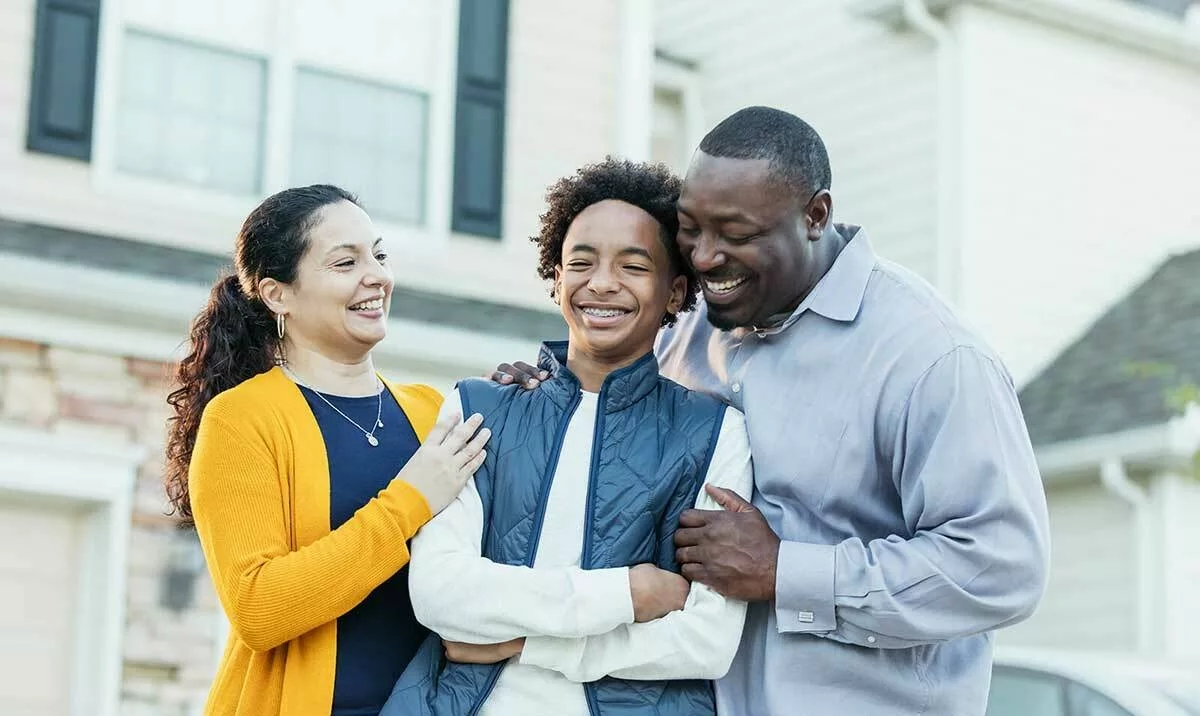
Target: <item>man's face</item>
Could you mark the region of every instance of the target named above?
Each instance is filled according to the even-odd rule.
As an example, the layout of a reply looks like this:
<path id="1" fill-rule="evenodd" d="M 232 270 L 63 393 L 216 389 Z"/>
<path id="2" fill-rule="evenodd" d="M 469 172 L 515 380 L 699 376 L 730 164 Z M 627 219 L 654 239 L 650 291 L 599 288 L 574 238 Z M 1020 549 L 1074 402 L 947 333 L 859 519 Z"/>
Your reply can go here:
<path id="1" fill-rule="evenodd" d="M 820 201 L 814 208 L 770 171 L 769 160 L 714 157 L 697 151 L 689 168 L 678 204 L 680 224 L 678 240 L 683 255 L 700 276 L 710 322 L 719 329 L 766 325 L 771 317 L 792 312 L 821 276 L 814 255 L 816 240 L 820 238 L 827 207 Z"/>

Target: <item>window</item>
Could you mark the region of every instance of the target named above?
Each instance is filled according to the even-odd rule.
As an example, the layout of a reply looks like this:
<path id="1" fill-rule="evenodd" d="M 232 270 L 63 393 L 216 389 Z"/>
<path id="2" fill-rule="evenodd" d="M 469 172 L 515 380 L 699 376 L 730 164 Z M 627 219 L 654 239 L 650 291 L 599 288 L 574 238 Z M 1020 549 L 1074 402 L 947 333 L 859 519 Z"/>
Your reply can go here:
<path id="1" fill-rule="evenodd" d="M 996 667 L 993 674 L 986 716 L 1066 716 L 1063 682 L 1055 677 L 1025 670 Z"/>
<path id="2" fill-rule="evenodd" d="M 116 163 L 120 171 L 200 186 L 237 194 L 255 194 L 260 188 L 264 109 L 265 63 L 259 59 L 132 31 L 125 35 L 116 127 Z"/>
<path id="3" fill-rule="evenodd" d="M 658 86 L 654 91 L 651 145 L 651 159 L 665 164 L 678 174 L 686 170 L 691 151 L 690 141 L 682 91 L 678 89 Z"/>
<path id="4" fill-rule="evenodd" d="M 670 56 L 660 51 L 656 57 L 654 69 L 654 86 L 651 128 L 651 159 L 665 164 L 678 174 L 685 173 L 692 155 L 706 129 L 700 105 L 700 88 L 694 64 L 686 60 Z"/>
<path id="5" fill-rule="evenodd" d="M 309 69 L 302 69 L 297 73 L 291 157 L 291 184 L 333 183 L 356 193 L 368 211 L 376 215 L 410 223 L 420 223 L 423 217 L 427 104 L 425 95 Z"/>

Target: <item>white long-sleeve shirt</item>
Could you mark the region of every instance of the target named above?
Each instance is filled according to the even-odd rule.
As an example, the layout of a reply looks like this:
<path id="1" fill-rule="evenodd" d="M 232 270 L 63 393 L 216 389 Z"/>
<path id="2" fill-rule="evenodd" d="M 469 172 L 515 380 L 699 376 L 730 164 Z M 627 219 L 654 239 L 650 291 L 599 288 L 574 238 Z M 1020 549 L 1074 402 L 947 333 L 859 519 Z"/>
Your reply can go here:
<path id="1" fill-rule="evenodd" d="M 652 622 L 635 623 L 627 567 L 585 570 L 580 567 L 593 436 L 599 395 L 586 392 L 568 425 L 548 497 L 534 567 L 500 565 L 480 556 L 485 515 L 473 479 L 456 500 L 418 533 L 411 546 L 410 591 L 416 618 L 446 640 L 487 645 L 525 636 L 524 652 L 506 665 L 480 714 L 484 716 L 588 716 L 582 684 L 608 675 L 628 679 L 719 678 L 725 674 L 738 648 L 746 610 L 746 603 L 725 598 L 700 583 L 693 584 L 684 608 Z M 749 500 L 752 488 L 752 468 L 744 415 L 730 407 L 726 413 L 706 478 L 708 483 L 731 489 Z M 695 503 L 700 509 L 721 509 L 702 489 Z M 444 402 L 443 413 L 462 410 L 457 391 Z"/>

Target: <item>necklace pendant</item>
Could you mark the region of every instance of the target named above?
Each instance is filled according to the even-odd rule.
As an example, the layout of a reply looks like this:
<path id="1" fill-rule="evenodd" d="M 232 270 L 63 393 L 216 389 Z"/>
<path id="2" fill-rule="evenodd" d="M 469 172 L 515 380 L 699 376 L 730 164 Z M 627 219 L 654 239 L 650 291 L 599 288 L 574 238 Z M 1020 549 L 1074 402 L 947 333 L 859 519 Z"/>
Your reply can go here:
<path id="1" fill-rule="evenodd" d="M 366 434 L 367 441 L 373 448 L 379 445 L 378 439 L 372 434 Z"/>

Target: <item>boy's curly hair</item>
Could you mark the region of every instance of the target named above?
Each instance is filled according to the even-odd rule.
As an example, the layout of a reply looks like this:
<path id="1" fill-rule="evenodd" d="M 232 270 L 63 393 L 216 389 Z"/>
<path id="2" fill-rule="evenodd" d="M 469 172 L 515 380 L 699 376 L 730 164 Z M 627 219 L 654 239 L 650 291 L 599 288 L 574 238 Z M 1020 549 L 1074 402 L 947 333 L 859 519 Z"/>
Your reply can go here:
<path id="1" fill-rule="evenodd" d="M 682 182 L 662 163 L 638 163 L 609 156 L 603 161 L 583 166 L 572 176 L 560 178 L 546 192 L 547 210 L 540 218 L 541 224 L 539 234 L 530 238 L 539 248 L 538 274 L 543 279 L 553 281 L 556 267 L 561 264 L 563 244 L 571 223 L 588 206 L 606 200 L 618 200 L 637 206 L 652 216 L 660 225 L 660 237 L 669 256 L 671 271 L 685 277 L 687 284 L 680 313 L 695 308 L 699 286 L 697 277 L 682 257 L 676 239 L 678 224 L 676 205 Z M 666 314 L 662 325 L 672 325 L 676 320 L 675 314 Z M 554 287 L 549 292 L 554 297 Z"/>

